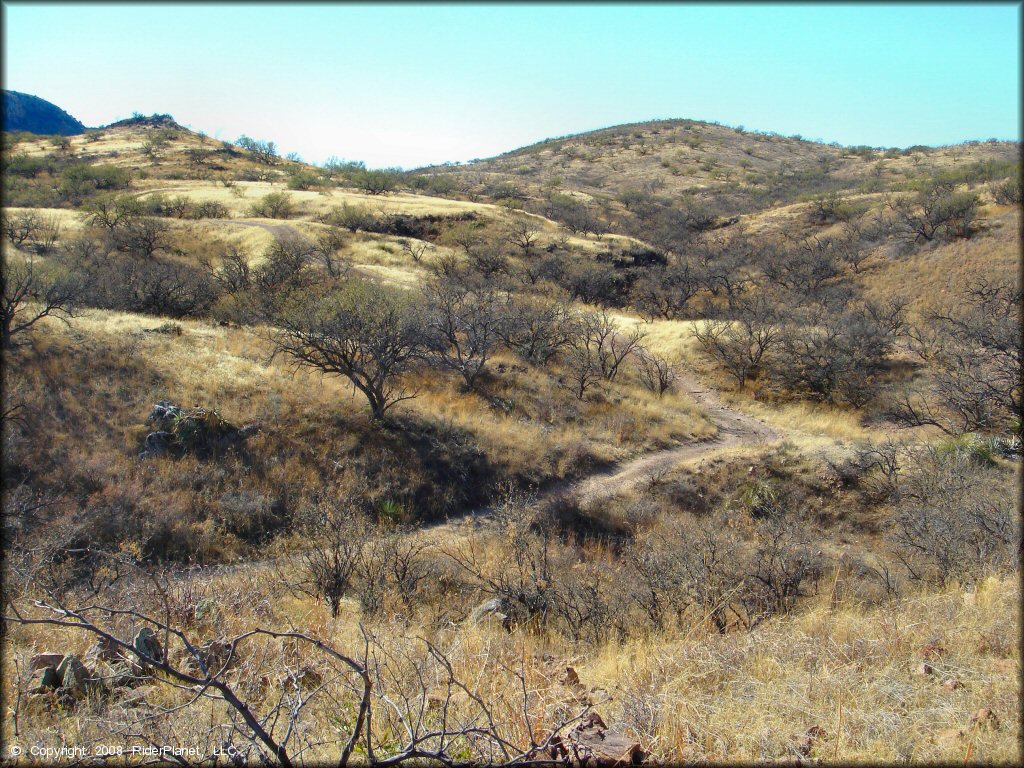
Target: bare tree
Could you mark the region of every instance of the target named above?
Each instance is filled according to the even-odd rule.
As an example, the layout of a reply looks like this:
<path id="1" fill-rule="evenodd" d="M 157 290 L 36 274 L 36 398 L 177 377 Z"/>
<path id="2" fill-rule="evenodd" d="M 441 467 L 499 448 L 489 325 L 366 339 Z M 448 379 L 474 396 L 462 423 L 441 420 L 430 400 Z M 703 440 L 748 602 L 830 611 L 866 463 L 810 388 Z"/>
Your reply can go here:
<path id="1" fill-rule="evenodd" d="M 950 184 L 942 183 L 932 183 L 915 195 L 909 196 L 890 197 L 886 204 L 896 217 L 899 229 L 907 240 L 914 243 L 929 242 L 943 236 L 950 239 L 969 237 L 972 232 L 979 202 L 976 193 L 954 191 Z"/>
<path id="2" fill-rule="evenodd" d="M 517 217 L 509 226 L 506 236 L 507 241 L 512 245 L 520 248 L 524 257 L 528 257 L 541 233 L 541 229 L 531 218 Z"/>
<path id="3" fill-rule="evenodd" d="M 462 281 L 432 279 L 425 285 L 424 292 L 427 303 L 428 343 L 432 359 L 442 366 L 455 371 L 463 377 L 467 389 L 474 389 L 498 341 L 501 318 L 498 311 L 498 299 L 494 289 L 484 284 L 473 287 Z"/>
<path id="4" fill-rule="evenodd" d="M 740 307 L 733 320 L 706 320 L 700 328 L 695 327 L 693 332 L 695 337 L 709 355 L 725 368 L 726 372 L 736 380 L 737 388 L 742 388 L 748 379 L 756 378 L 766 361 L 766 357 L 779 341 L 779 331 L 773 309 L 762 295 L 745 301 Z"/>
<path id="5" fill-rule="evenodd" d="M 895 408 L 895 415 L 904 422 L 913 425 L 933 425 L 952 435 L 1010 425 L 1020 434 L 1022 416 L 1021 353 L 1020 317 L 1021 291 L 1017 285 L 980 279 L 966 286 L 955 308 L 934 312 L 926 318 L 927 326 L 913 331 L 918 351 L 930 365 L 930 379 L 922 392 L 905 392 Z M 923 344 L 927 335 L 930 343 Z"/>
<path id="6" fill-rule="evenodd" d="M 977 460 L 969 444 L 961 444 L 950 449 L 931 446 L 901 454 L 902 464 L 898 485 L 898 502 L 892 524 L 887 536 L 896 557 L 904 566 L 912 579 L 944 583 L 953 578 L 972 579 L 983 575 L 994 567 L 1015 567 L 1019 566 L 1020 520 L 1008 492 L 995 471 Z"/>
<path id="7" fill-rule="evenodd" d="M 324 602 L 329 606 L 333 618 L 338 616 L 343 600 L 352 590 L 364 543 L 370 528 L 366 515 L 365 505 L 357 493 L 345 493 L 336 498 L 323 498 L 303 510 L 299 515 L 298 528 L 302 533 L 307 546 L 301 555 L 304 578 L 297 586 L 303 591 Z"/>
<path id="8" fill-rule="evenodd" d="M 634 352 L 639 377 L 645 388 L 661 397 L 673 386 L 677 378 L 677 371 L 675 366 L 666 359 L 657 355 L 642 347 L 638 347 Z"/>
<path id="9" fill-rule="evenodd" d="M 567 346 L 571 335 L 572 314 L 568 306 L 562 302 L 516 296 L 510 296 L 504 308 L 502 322 L 498 329 L 499 337 L 506 346 L 525 360 L 537 365 L 546 365 L 561 350 Z"/>
<path id="10" fill-rule="evenodd" d="M 570 348 L 586 351 L 586 358 L 592 359 L 602 378 L 611 382 L 616 378 L 623 362 L 639 347 L 646 334 L 639 326 L 634 326 L 629 332 L 622 332 L 606 309 L 595 313 L 585 313 L 578 316 L 576 320 L 575 332 L 570 340 Z"/>
<path id="11" fill-rule="evenodd" d="M 415 263 L 420 263 L 424 255 L 434 247 L 430 243 L 420 240 L 403 239 L 400 242 L 403 252 L 409 255 Z"/>
<path id="12" fill-rule="evenodd" d="M 55 317 L 66 322 L 73 317 L 83 289 L 82 282 L 71 277 L 58 275 L 44 269 L 31 256 L 23 261 L 5 260 L 0 277 L 2 285 L 2 303 L 0 307 L 0 318 L 2 322 L 2 334 L 0 344 L 5 350 L 14 347 L 14 337 L 29 330 L 45 317 Z"/>
<path id="13" fill-rule="evenodd" d="M 279 330 L 272 334 L 277 353 L 285 353 L 299 366 L 346 377 L 366 398 L 374 419 L 381 420 L 394 404 L 417 396 L 402 386 L 401 379 L 421 357 L 425 348 L 419 309 L 405 296 L 396 290 L 364 282 L 350 281 L 338 289 L 321 296 L 296 296 L 278 316 Z"/>
<path id="14" fill-rule="evenodd" d="M 242 135 L 236 142 L 238 146 L 248 151 L 257 162 L 268 165 L 273 164 L 278 160 L 278 150 L 275 143 L 271 141 L 258 140 Z"/>
<path id="15" fill-rule="evenodd" d="M 667 320 L 681 318 L 688 304 L 704 287 L 704 282 L 697 270 L 693 269 L 686 260 L 662 269 L 649 269 L 634 285 L 632 291 L 632 301 L 638 312 L 643 316 L 651 320 L 662 318 Z"/>

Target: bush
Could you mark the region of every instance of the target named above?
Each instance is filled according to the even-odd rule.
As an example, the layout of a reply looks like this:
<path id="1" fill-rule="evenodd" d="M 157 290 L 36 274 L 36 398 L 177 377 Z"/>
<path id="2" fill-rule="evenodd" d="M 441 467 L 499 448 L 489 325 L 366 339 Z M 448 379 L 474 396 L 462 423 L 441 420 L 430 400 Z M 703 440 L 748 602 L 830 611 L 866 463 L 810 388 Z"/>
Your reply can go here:
<path id="1" fill-rule="evenodd" d="M 1008 179 L 992 188 L 992 193 L 996 202 L 1001 205 L 1021 205 L 1024 200 L 1024 185 L 1019 177 L 1016 179 Z"/>
<path id="2" fill-rule="evenodd" d="M 286 192 L 280 191 L 269 193 L 253 203 L 250 209 L 251 216 L 278 219 L 287 219 L 295 214 L 295 208 L 290 197 Z"/>
<path id="3" fill-rule="evenodd" d="M 299 170 L 289 176 L 287 184 L 289 189 L 298 190 L 307 190 L 321 187 L 323 184 L 323 179 L 318 175 L 310 171 L 304 170 Z"/>
<path id="4" fill-rule="evenodd" d="M 372 195 L 378 195 L 394 190 L 401 177 L 401 172 L 396 169 L 385 169 L 381 170 L 368 170 L 358 172 L 352 175 L 351 180 L 358 188 Z"/>
<path id="5" fill-rule="evenodd" d="M 58 189 L 64 199 L 74 202 L 79 202 L 84 198 L 98 191 L 108 191 L 128 188 L 132 179 L 130 171 L 119 167 L 103 165 L 92 165 L 85 163 L 79 163 L 64 169 L 61 174 L 61 178 Z"/>

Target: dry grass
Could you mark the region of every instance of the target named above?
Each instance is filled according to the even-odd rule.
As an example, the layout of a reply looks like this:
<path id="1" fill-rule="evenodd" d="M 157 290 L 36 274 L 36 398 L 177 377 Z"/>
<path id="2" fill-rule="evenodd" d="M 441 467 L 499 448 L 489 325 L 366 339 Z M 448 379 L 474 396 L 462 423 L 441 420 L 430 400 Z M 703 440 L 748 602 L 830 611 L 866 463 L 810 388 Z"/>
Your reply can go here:
<path id="1" fill-rule="evenodd" d="M 1020 591 L 1016 574 L 986 579 L 975 591 L 957 587 L 872 606 L 834 599 L 830 590 L 800 614 L 769 621 L 751 633 L 708 634 L 701 624 L 584 649 L 546 635 L 506 634 L 497 626 L 462 623 L 443 631 L 362 616 L 356 603 L 346 602 L 338 619 L 332 619 L 323 605 L 281 589 L 281 577 L 290 578 L 289 564 L 281 571 L 261 564 L 188 577 L 171 591 L 172 606 L 186 609 L 202 596 L 216 595 L 221 611 L 210 620 L 184 622 L 194 637 L 229 637 L 258 626 L 280 629 L 294 626 L 354 656 L 362 649 L 361 625 L 378 634 L 391 654 L 417 656 L 414 637 L 423 634 L 446 652 L 456 673 L 498 710 L 506 728 L 524 737 L 516 674 L 521 668 L 529 692 L 526 707 L 538 735 L 544 733 L 567 703 L 589 698 L 606 723 L 640 741 L 654 761 L 753 762 L 799 756 L 840 763 L 917 762 L 962 762 L 969 750 L 972 764 L 1014 764 L 1020 761 L 1020 652 L 1016 642 L 1020 625 Z M 123 708 L 114 700 L 93 699 L 69 711 L 51 710 L 21 700 L 17 727 L 11 717 L 4 718 L 4 742 L 27 746 L 104 743 L 115 733 L 128 732 L 138 707 Z M 277 640 L 258 639 L 245 645 L 232 680 L 258 710 L 269 705 L 288 682 L 284 670 L 324 665 L 308 648 Z M 143 739 L 211 748 L 209 727 L 224 720 L 224 708 L 200 701 L 163 717 L 157 711 L 186 703 L 188 692 L 152 684 L 139 689 L 142 710 L 155 716 Z M 327 684 L 331 696 L 321 695 L 306 713 L 307 761 L 336 757 L 353 700 L 338 681 Z M 90 640 L 80 632 L 15 626 L 7 633 L 3 673 L 5 701 L 16 702 L 15 673 L 34 651 L 57 649 L 83 654 Z M 929 642 L 941 646 L 930 675 L 915 674 Z M 972 728 L 971 715 L 984 707 L 995 713 L 999 724 Z M 583 691 L 570 690 L 559 681 L 567 666 L 576 669 Z M 470 710 L 468 698 L 458 697 L 452 701 L 452 713 Z M 824 731 L 802 745 L 803 738 L 815 725 Z M 941 684 L 955 677 L 963 687 L 950 691 Z M 443 692 L 443 686 L 428 676 L 427 689 Z M 128 735 L 117 740 L 127 746 L 140 741 Z M 407 679 L 408 693 L 416 695 L 415 679 Z"/>

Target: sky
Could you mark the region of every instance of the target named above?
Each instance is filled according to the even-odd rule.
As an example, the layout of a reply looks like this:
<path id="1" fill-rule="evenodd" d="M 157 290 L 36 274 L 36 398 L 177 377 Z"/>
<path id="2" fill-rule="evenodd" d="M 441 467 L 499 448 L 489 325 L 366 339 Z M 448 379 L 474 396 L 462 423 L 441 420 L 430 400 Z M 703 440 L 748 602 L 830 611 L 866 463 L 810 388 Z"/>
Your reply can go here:
<path id="1" fill-rule="evenodd" d="M 92 127 L 141 113 L 169 113 L 181 124 L 231 142 L 244 133 L 319 164 L 331 156 L 378 166 L 412 167 L 491 156 L 547 138 L 648 119 L 689 118 L 849 145 L 896 146 L 949 144 L 974 139 L 1020 139 L 1020 6 L 1016 4 L 859 5 L 823 4 L 350 4 L 158 4 L 4 2 L 3 87 L 43 97 Z"/>

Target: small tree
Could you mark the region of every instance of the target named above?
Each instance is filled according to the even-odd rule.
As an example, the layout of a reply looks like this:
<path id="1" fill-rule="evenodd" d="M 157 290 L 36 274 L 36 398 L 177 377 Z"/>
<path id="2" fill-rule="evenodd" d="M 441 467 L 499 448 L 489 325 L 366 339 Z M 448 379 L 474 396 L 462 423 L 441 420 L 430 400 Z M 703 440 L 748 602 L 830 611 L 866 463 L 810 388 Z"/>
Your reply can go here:
<path id="1" fill-rule="evenodd" d="M 634 352 L 634 357 L 641 382 L 645 388 L 656 394 L 661 398 L 674 384 L 677 378 L 677 371 L 674 365 L 666 359 L 655 354 L 643 347 L 638 347 Z"/>
<path id="2" fill-rule="evenodd" d="M 94 201 L 84 208 L 87 214 L 86 220 L 88 224 L 100 227 L 112 232 L 142 214 L 143 210 L 143 203 L 131 195 L 124 194 L 115 196 L 104 196 Z"/>
<path id="3" fill-rule="evenodd" d="M 401 378 L 422 356 L 424 349 L 421 314 L 410 298 L 399 291 L 370 283 L 351 281 L 326 295 L 314 296 L 302 291 L 293 296 L 278 318 L 279 329 L 274 336 L 276 351 L 286 353 L 299 366 L 346 377 L 367 399 L 374 420 L 382 420 L 389 409 L 399 402 L 415 397 L 417 393 L 408 391 L 401 385 Z"/>
<path id="4" fill-rule="evenodd" d="M 236 143 L 243 149 L 247 150 L 256 161 L 262 164 L 269 165 L 275 163 L 278 156 L 278 151 L 275 143 L 271 141 L 265 141 L 253 139 L 243 134 Z"/>
<path id="5" fill-rule="evenodd" d="M 524 257 L 529 256 L 541 232 L 540 227 L 530 219 L 524 218 L 517 218 L 510 226 L 506 234 L 506 239 L 512 245 L 521 249 Z"/>
<path id="6" fill-rule="evenodd" d="M 765 357 L 778 342 L 779 332 L 775 322 L 774 314 L 765 300 L 762 298 L 745 302 L 731 320 L 708 320 L 700 327 L 694 329 L 694 336 L 708 354 L 725 368 L 726 372 L 736 380 L 737 388 L 742 388 L 748 379 L 756 377 L 765 361 Z"/>
<path id="7" fill-rule="evenodd" d="M 304 509 L 298 516 L 297 526 L 302 533 L 306 546 L 302 555 L 302 568 L 305 578 L 300 587 L 307 593 L 325 602 L 330 608 L 332 617 L 337 618 L 343 601 L 353 588 L 366 535 L 370 529 L 362 499 L 353 493 L 347 493 L 338 498 L 322 499 Z"/>
<path id="8" fill-rule="evenodd" d="M 326 217 L 327 221 L 355 233 L 361 230 L 366 231 L 371 230 L 376 223 L 377 218 L 370 210 L 363 206 L 343 204 L 341 207 L 333 209 Z"/>
<path id="9" fill-rule="evenodd" d="M 30 330 L 36 323 L 45 317 L 55 317 L 66 322 L 73 316 L 82 288 L 80 282 L 71 278 L 47 273 L 35 262 L 34 258 L 30 257 L 22 263 L 16 263 L 9 260 L 5 261 L 0 277 L 2 291 L 0 342 L 4 350 L 14 347 L 14 336 Z"/>
<path id="10" fill-rule="evenodd" d="M 352 181 L 358 188 L 372 195 L 380 195 L 394 190 L 400 177 L 400 172 L 394 169 L 382 169 L 380 170 L 365 170 L 353 174 Z"/>
<path id="11" fill-rule="evenodd" d="M 1023 413 L 1021 376 L 1022 344 L 1020 331 L 1022 290 L 1014 284 L 978 280 L 964 289 L 955 307 L 936 312 L 927 317 L 926 334 L 920 328 L 913 332 L 917 353 L 931 365 L 929 381 L 925 392 L 905 394 L 896 407 L 896 416 L 904 422 L 913 425 L 933 425 L 952 435 L 1009 426 L 1020 434 Z"/>
<path id="12" fill-rule="evenodd" d="M 637 326 L 627 332 L 620 332 L 610 315 L 604 309 L 599 312 L 580 316 L 573 344 L 585 346 L 592 349 L 602 377 L 612 382 L 617 376 L 623 362 L 638 348 L 646 333 Z"/>
<path id="13" fill-rule="evenodd" d="M 435 279 L 427 284 L 424 290 L 428 304 L 429 344 L 432 358 L 441 366 L 458 372 L 463 378 L 467 389 L 474 389 L 497 343 L 500 318 L 497 309 L 497 298 L 494 290 L 486 286 L 473 288 L 460 281 L 447 281 Z"/>
<path id="14" fill-rule="evenodd" d="M 973 230 L 979 202 L 976 193 L 953 191 L 947 184 L 932 184 L 914 196 L 890 199 L 886 204 L 895 215 L 899 228 L 906 239 L 913 243 L 930 242 L 944 236 L 949 239 L 969 237 Z"/>

